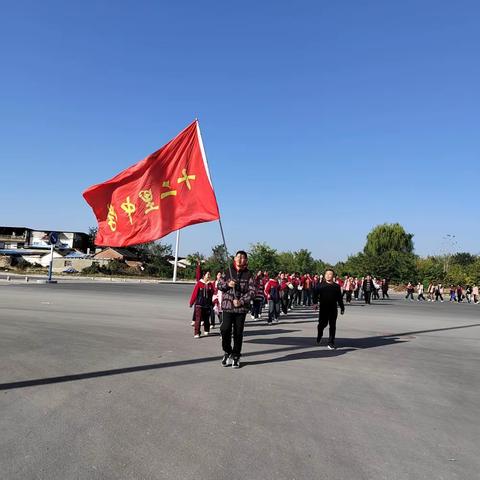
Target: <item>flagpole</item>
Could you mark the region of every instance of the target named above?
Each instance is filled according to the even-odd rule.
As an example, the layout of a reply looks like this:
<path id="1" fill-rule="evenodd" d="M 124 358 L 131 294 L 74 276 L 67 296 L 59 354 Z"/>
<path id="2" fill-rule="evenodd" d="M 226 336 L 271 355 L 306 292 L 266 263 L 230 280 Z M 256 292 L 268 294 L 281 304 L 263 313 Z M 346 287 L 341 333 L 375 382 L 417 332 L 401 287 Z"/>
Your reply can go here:
<path id="1" fill-rule="evenodd" d="M 215 191 L 208 164 L 208 162 L 204 148 L 203 141 L 201 134 L 198 118 L 195 118 L 200 147 L 205 166 L 205 169 L 213 191 Z M 225 238 L 223 227 L 221 220 L 220 211 L 219 206 L 218 208 L 219 212 L 219 216 L 218 220 L 220 228 L 222 238 L 225 251 L 226 260 L 228 268 L 230 274 L 230 278 L 233 278 L 232 273 L 231 267 L 231 263 L 228 256 L 228 251 Z M 218 207 L 218 201 L 217 204 Z"/>
<path id="2" fill-rule="evenodd" d="M 232 275 L 230 262 L 228 256 L 228 251 L 225 238 L 223 227 L 221 220 L 221 218 L 218 219 L 218 220 L 222 237 L 225 250 L 225 253 L 230 276 L 232 279 Z"/>
<path id="3" fill-rule="evenodd" d="M 173 274 L 173 282 L 176 282 L 177 280 L 178 259 L 179 244 L 180 228 L 176 233 L 175 255 L 175 260 Z"/>

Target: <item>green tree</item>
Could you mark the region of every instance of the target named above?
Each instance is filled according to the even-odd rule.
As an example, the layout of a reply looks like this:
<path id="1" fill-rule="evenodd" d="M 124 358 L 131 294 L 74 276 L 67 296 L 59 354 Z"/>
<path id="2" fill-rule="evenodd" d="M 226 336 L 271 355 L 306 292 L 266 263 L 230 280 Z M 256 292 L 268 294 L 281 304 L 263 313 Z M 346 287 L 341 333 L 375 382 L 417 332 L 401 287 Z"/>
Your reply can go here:
<path id="1" fill-rule="evenodd" d="M 480 283 L 480 257 L 476 257 L 478 258 L 473 263 L 468 266 L 467 271 L 467 282 L 470 284 L 475 284 L 479 285 Z"/>
<path id="2" fill-rule="evenodd" d="M 338 264 L 334 267 L 338 275 L 344 275 L 349 274 L 357 277 L 361 277 L 365 275 L 370 268 L 367 262 L 367 258 L 365 254 L 360 252 L 359 254 L 349 256 L 345 262 L 341 262 L 342 264 L 340 269 Z"/>
<path id="3" fill-rule="evenodd" d="M 216 272 L 221 271 L 225 271 L 228 267 L 227 262 L 231 261 L 229 257 L 227 261 L 227 252 L 223 244 L 219 244 L 211 248 L 212 252 L 210 256 L 206 259 L 205 266 L 207 268 L 211 271 L 212 276 L 216 274 Z"/>
<path id="4" fill-rule="evenodd" d="M 166 278 L 170 278 L 173 274 L 173 266 L 168 262 L 172 257 L 172 246 L 169 244 L 163 244 L 160 242 L 150 242 L 148 243 L 136 245 L 133 250 L 142 262 L 144 269 L 144 273 L 150 276 L 156 276 Z"/>
<path id="5" fill-rule="evenodd" d="M 413 252 L 413 234 L 408 234 L 400 224 L 397 223 L 393 224 L 385 224 L 376 226 L 367 236 L 367 240 L 364 248 L 362 260 L 364 273 L 370 273 L 378 277 L 387 278 L 393 281 L 402 283 L 410 281 L 416 281 L 417 277 L 416 262 L 416 257 Z"/>
<path id="6" fill-rule="evenodd" d="M 178 268 L 178 277 L 185 279 L 195 279 L 196 272 L 197 266 L 200 262 L 201 270 L 205 271 L 206 267 L 206 259 L 205 255 L 199 252 L 195 252 L 186 256 L 186 260 L 189 265 L 185 268 Z"/>
<path id="7" fill-rule="evenodd" d="M 458 265 L 462 267 L 467 267 L 472 264 L 476 261 L 476 256 L 471 254 L 467 252 L 459 252 L 450 257 L 450 262 L 453 264 Z"/>
<path id="8" fill-rule="evenodd" d="M 384 254 L 384 253 L 393 251 L 412 254 L 414 249 L 413 242 L 413 234 L 406 233 L 403 227 L 399 223 L 391 224 L 385 224 L 376 226 L 367 236 L 367 241 L 363 251 L 367 255 L 375 256 Z"/>
<path id="9" fill-rule="evenodd" d="M 294 253 L 290 251 L 285 251 L 287 252 L 282 252 L 278 253 L 277 257 L 278 265 L 278 270 L 286 272 L 293 272 L 297 271 L 295 257 Z"/>
<path id="10" fill-rule="evenodd" d="M 295 252 L 294 251 L 295 267 L 295 271 L 302 273 L 314 273 L 315 269 L 315 262 L 310 251 L 306 249 L 301 249 Z"/>
<path id="11" fill-rule="evenodd" d="M 95 243 L 95 239 L 98 231 L 98 227 L 89 227 L 88 232 L 88 248 L 92 249 L 91 250 L 91 251 L 95 251 L 95 247 L 96 247 Z"/>
<path id="12" fill-rule="evenodd" d="M 418 258 L 416 261 L 416 265 L 419 279 L 428 285 L 428 283 L 438 281 L 443 283 L 445 281 L 444 262 L 444 257 L 438 256 L 430 256 L 425 258 Z"/>
<path id="13" fill-rule="evenodd" d="M 314 262 L 313 273 L 316 274 L 323 274 L 326 268 L 331 268 L 331 266 L 320 259 L 315 259 Z"/>
<path id="14" fill-rule="evenodd" d="M 277 251 L 265 243 L 256 243 L 251 245 L 249 255 L 249 267 L 253 272 L 260 270 L 266 270 L 270 272 L 274 272 L 278 270 L 279 266 Z"/>

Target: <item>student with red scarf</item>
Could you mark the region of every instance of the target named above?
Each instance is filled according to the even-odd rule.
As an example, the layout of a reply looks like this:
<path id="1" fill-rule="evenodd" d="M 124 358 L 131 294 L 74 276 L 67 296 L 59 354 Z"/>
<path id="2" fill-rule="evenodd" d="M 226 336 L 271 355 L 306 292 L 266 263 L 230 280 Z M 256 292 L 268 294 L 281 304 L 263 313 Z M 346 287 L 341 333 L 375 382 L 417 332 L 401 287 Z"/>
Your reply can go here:
<path id="1" fill-rule="evenodd" d="M 270 280 L 267 283 L 265 287 L 265 294 L 268 304 L 268 323 L 270 326 L 273 322 L 278 323 L 278 319 L 280 314 L 280 285 L 275 275 L 274 274 Z"/>
<path id="2" fill-rule="evenodd" d="M 200 328 L 202 321 L 204 328 L 204 335 L 208 337 L 210 330 L 210 320 L 211 310 L 213 306 L 212 301 L 214 287 L 210 281 L 210 272 L 206 271 L 203 275 L 197 282 L 192 293 L 190 301 L 190 307 L 194 306 L 194 338 L 200 338 L 201 335 Z"/>

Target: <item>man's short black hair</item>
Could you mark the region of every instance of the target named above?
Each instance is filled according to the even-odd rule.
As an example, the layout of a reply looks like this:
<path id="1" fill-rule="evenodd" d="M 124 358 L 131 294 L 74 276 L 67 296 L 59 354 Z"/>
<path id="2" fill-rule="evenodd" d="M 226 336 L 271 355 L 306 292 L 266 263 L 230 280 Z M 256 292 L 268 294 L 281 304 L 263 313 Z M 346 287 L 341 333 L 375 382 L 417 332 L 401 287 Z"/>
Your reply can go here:
<path id="1" fill-rule="evenodd" d="M 243 251 L 244 250 L 240 250 L 236 252 L 235 256 L 239 255 L 243 255 L 248 258 L 248 256 L 247 252 Z"/>
<path id="2" fill-rule="evenodd" d="M 326 268 L 324 272 L 324 277 L 326 273 L 326 272 L 331 271 L 334 275 L 335 277 L 335 270 L 334 272 L 333 268 Z"/>

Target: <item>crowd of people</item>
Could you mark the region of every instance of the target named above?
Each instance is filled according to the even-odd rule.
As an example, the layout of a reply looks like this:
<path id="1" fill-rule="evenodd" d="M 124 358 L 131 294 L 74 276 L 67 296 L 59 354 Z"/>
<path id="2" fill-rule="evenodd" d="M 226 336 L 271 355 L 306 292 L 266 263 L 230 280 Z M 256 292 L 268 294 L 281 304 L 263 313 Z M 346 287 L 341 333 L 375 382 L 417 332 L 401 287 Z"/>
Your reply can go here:
<path id="1" fill-rule="evenodd" d="M 247 269 L 247 254 L 241 251 L 236 254 L 234 264 L 225 272 L 217 272 L 213 279 L 209 270 L 200 274 L 190 299 L 190 306 L 194 308 L 192 323 L 195 338 L 208 335 L 218 322 L 222 336 L 222 344 L 225 355 L 221 365 L 238 368 L 241 350 L 245 318 L 248 313 L 253 321 L 259 320 L 263 312 L 266 312 L 267 325 L 278 323 L 281 315 L 286 315 L 294 309 L 320 305 L 317 344 L 321 341 L 324 328 L 329 327 L 328 348 L 334 351 L 337 310 L 344 314 L 344 301 L 348 304 L 355 300 L 362 301 L 369 305 L 372 299 L 389 298 L 389 284 L 387 279 L 378 280 L 370 275 L 360 278 L 349 276 L 342 278 L 335 278 L 333 270 L 326 270 L 325 275 L 259 271 L 255 275 Z M 233 336 L 233 348 L 231 344 Z"/>
<path id="2" fill-rule="evenodd" d="M 295 307 L 310 307 L 316 303 L 315 292 L 317 286 L 323 282 L 324 278 L 322 274 L 308 274 L 277 272 L 270 274 L 266 271 L 258 271 L 254 277 L 254 294 L 248 310 L 252 320 L 258 320 L 266 308 L 267 314 L 267 324 L 278 323 L 281 314 L 286 315 Z M 205 271 L 197 282 L 192 293 L 190 306 L 195 307 L 192 322 L 194 329 L 194 338 L 201 337 L 200 326 L 204 327 L 204 336 L 208 335 L 211 328 L 215 328 L 215 322 L 222 323 L 222 292 L 219 288 L 219 283 L 224 276 L 224 272 L 217 272 L 216 277 L 212 279 L 210 271 Z M 370 304 L 372 299 L 389 298 L 389 282 L 385 279 L 378 279 L 368 276 L 361 278 L 349 276 L 342 278 L 333 277 L 333 281 L 340 287 L 345 303 L 349 304 L 354 300 L 364 301 L 366 304 Z"/>
<path id="3" fill-rule="evenodd" d="M 417 296 L 416 301 L 440 302 L 444 302 L 444 297 L 448 293 L 449 302 L 455 302 L 459 303 L 464 302 L 480 305 L 479 287 L 475 284 L 463 286 L 461 285 L 451 285 L 448 287 L 444 287 L 441 283 L 435 282 L 430 282 L 426 290 L 424 283 L 418 282 L 417 284 L 409 282 L 406 287 L 406 294 L 405 299 L 412 301 L 415 300 L 414 295 L 416 292 Z"/>
<path id="4" fill-rule="evenodd" d="M 379 279 L 368 275 L 360 278 L 348 275 L 344 277 L 336 277 L 332 269 L 326 269 L 325 275 L 259 271 L 255 274 L 249 271 L 246 251 L 238 251 L 232 264 L 226 272 L 217 272 L 213 279 L 209 270 L 197 275 L 197 282 L 191 295 L 190 306 L 194 308 L 191 325 L 194 329 L 194 338 L 208 335 L 219 322 L 224 354 L 221 365 L 239 369 L 245 319 L 248 313 L 253 321 L 259 320 L 265 310 L 267 325 L 278 323 L 281 315 L 287 315 L 292 309 L 319 307 L 319 317 L 317 343 L 321 342 L 324 328 L 329 325 L 329 337 L 327 347 L 332 350 L 336 350 L 335 341 L 336 323 L 338 308 L 343 315 L 345 309 L 345 305 L 357 301 L 370 305 L 372 300 L 380 300 L 389 299 L 389 279 Z M 431 282 L 426 290 L 421 282 L 415 284 L 410 282 L 406 286 L 406 300 L 415 301 L 444 302 L 445 289 L 439 282 Z M 449 301 L 480 304 L 479 288 L 475 285 L 465 287 L 451 285 L 449 289 Z"/>

